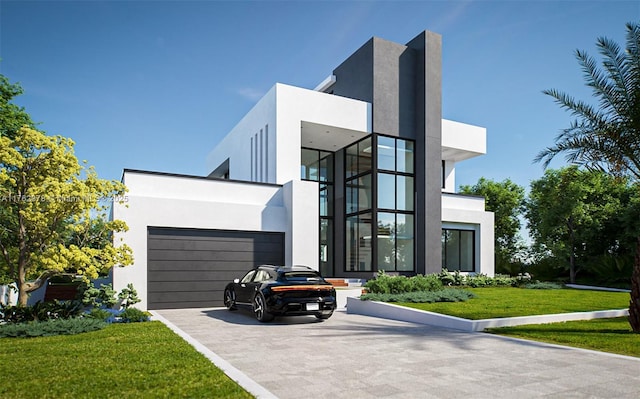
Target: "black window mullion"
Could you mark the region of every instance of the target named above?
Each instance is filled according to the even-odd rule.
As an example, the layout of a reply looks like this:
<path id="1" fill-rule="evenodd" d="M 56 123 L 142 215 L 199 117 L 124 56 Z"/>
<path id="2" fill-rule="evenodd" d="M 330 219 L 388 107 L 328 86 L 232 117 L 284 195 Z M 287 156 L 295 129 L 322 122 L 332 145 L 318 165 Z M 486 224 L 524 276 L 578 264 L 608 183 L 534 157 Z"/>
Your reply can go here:
<path id="1" fill-rule="evenodd" d="M 371 203 L 372 207 L 371 211 L 372 219 L 371 237 L 372 269 L 377 272 L 379 270 L 378 259 L 378 184 L 378 134 L 372 134 L 372 171 L 371 169 L 372 177 L 372 182 L 371 186 L 372 192 L 372 199 Z"/>

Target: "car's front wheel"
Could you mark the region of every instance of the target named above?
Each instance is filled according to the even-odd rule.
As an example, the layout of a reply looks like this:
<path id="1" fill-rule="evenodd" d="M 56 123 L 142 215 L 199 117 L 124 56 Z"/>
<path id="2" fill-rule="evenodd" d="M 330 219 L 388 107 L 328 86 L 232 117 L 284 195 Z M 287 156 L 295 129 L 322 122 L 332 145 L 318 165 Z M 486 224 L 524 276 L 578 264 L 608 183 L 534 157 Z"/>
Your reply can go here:
<path id="1" fill-rule="evenodd" d="M 266 305 L 266 301 L 262 293 L 258 292 L 255 296 L 253 300 L 253 309 L 256 319 L 261 322 L 266 322 L 270 321 L 275 317 L 267 311 Z"/>
<path id="2" fill-rule="evenodd" d="M 231 311 L 236 310 L 236 306 L 235 293 L 232 289 L 228 288 L 224 290 L 224 304 L 227 309 Z"/>

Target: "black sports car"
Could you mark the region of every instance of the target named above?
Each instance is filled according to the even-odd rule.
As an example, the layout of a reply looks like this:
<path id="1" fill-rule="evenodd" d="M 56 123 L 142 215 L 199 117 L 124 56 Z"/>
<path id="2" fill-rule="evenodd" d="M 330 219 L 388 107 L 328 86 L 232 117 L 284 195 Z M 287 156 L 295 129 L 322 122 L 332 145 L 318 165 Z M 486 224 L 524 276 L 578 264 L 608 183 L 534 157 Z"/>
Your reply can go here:
<path id="1" fill-rule="evenodd" d="M 284 266 L 262 265 L 249 271 L 240 279 L 236 279 L 227 285 L 224 291 L 224 304 L 230 310 L 234 310 L 239 306 L 251 307 L 258 321 L 267 322 L 271 320 L 277 315 L 313 315 L 320 320 L 329 319 L 336 307 L 336 293 L 334 287 L 322 278 L 318 272 L 306 266 Z"/>

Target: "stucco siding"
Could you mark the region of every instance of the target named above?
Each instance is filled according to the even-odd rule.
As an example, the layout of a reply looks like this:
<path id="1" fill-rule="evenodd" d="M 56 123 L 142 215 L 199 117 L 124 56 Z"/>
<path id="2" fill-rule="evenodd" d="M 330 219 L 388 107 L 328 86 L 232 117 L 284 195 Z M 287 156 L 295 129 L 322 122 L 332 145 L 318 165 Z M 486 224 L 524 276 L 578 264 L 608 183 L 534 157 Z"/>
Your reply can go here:
<path id="1" fill-rule="evenodd" d="M 134 265 L 114 269 L 112 273 L 114 288 L 119 291 L 131 282 L 139 292 L 142 303 L 138 306 L 147 309 L 147 227 L 162 227 L 279 232 L 285 233 L 285 257 L 288 262 L 303 264 L 318 268 L 317 247 L 319 230 L 317 214 L 317 185 L 300 182 L 294 186 L 265 185 L 143 173 L 126 171 L 123 180 L 130 190 L 127 194 L 127 203 L 114 205 L 113 218 L 126 221 L 130 230 L 114 235 L 115 243 L 125 242 L 133 249 Z M 298 237 L 299 242 L 293 242 L 293 236 Z"/>

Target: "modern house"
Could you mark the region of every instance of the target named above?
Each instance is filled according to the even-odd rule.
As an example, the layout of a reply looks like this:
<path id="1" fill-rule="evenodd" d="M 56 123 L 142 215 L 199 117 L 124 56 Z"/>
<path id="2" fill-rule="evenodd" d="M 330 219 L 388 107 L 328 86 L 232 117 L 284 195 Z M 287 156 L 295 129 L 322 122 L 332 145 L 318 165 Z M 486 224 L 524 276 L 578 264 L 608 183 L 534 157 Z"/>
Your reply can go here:
<path id="1" fill-rule="evenodd" d="M 126 221 L 130 230 L 115 238 L 122 238 L 134 249 L 135 265 L 114 269 L 112 277 L 116 291 L 133 282 L 143 301 L 140 306 L 148 309 L 221 306 L 223 285 L 258 263 L 303 264 L 318 269 L 325 277 L 368 279 L 380 271 L 409 275 L 439 272 L 442 268 L 494 275 L 494 214 L 485 211 L 483 198 L 455 194 L 455 169 L 459 162 L 486 153 L 486 129 L 441 119 L 441 36 L 425 31 L 404 45 L 373 37 L 341 64 L 314 90 L 276 83 L 208 156 L 209 175 L 200 177 L 125 169 L 122 179 L 129 189 L 126 206 L 115 204 L 112 217 Z"/>

